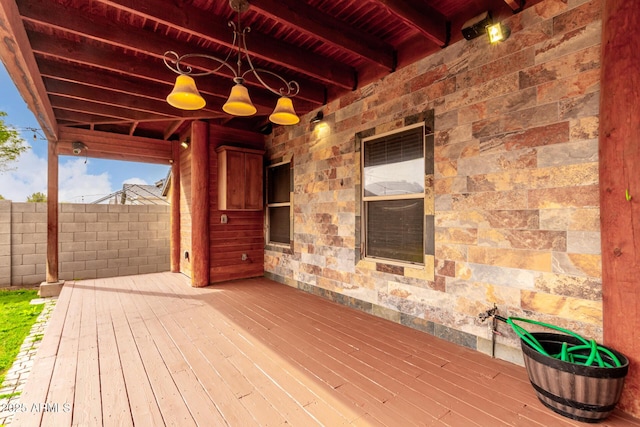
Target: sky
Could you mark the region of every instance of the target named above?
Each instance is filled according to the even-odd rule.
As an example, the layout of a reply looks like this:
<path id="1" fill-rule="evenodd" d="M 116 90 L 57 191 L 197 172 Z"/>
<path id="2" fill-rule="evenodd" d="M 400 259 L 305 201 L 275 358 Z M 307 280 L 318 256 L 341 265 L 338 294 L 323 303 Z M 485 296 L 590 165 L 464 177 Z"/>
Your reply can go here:
<path id="1" fill-rule="evenodd" d="M 0 111 L 6 112 L 7 116 L 3 118 L 6 125 L 18 129 L 30 148 L 27 152 L 23 153 L 17 161 L 8 165 L 11 170 L 0 173 L 0 193 L 5 199 L 17 202 L 23 202 L 35 192 L 47 193 L 47 142 L 34 115 L 28 108 L 5 69 L 4 65 L 0 65 Z M 59 156 L 59 202 L 78 203 L 89 203 L 121 189 L 124 183 L 139 184 L 152 184 L 166 177 L 169 170 L 169 165 L 148 164 L 67 156 Z M 25 128 L 35 128 L 38 132 L 31 131 Z"/>

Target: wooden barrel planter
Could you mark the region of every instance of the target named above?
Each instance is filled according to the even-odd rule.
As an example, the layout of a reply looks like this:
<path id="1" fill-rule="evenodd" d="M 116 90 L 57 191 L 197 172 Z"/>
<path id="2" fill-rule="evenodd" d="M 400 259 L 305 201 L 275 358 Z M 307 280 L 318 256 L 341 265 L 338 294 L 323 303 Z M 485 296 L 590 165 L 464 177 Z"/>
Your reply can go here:
<path id="1" fill-rule="evenodd" d="M 627 358 L 619 352 L 608 348 L 619 360 L 621 367 L 608 367 L 586 366 L 565 361 L 544 355 L 533 348 L 523 340 L 521 341 L 525 364 L 531 383 L 535 390 L 540 401 L 550 409 L 566 417 L 583 422 L 594 423 L 604 420 L 614 409 L 619 400 L 628 370 L 629 363 Z M 560 354 L 563 341 L 570 345 L 579 345 L 583 343 L 575 337 L 556 333 L 531 333 L 539 342 L 548 354 Z M 606 354 L 603 359 L 608 358 L 607 362 L 613 365 L 612 360 Z"/>

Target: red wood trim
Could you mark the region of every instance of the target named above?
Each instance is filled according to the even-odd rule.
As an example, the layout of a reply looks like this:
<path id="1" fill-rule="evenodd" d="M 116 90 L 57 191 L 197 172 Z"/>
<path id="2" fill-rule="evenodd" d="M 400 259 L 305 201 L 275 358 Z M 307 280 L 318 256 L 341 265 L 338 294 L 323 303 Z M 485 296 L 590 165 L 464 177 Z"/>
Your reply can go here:
<path id="1" fill-rule="evenodd" d="M 192 124 L 191 141 L 192 183 L 191 187 L 192 213 L 192 286 L 197 287 L 207 286 L 209 282 L 210 250 L 209 241 L 209 174 L 208 123 L 197 121 Z"/>
<path id="2" fill-rule="evenodd" d="M 635 2 L 620 0 L 605 0 L 603 5 L 602 64 L 600 100 L 600 132 L 599 141 L 601 230 L 602 240 L 603 322 L 605 344 L 614 348 L 629 357 L 631 366 L 640 367 L 640 299 L 638 295 L 638 278 L 640 274 L 640 228 L 636 219 L 640 216 L 640 176 L 637 172 L 637 166 L 640 162 L 639 138 L 640 132 L 640 122 L 638 118 L 640 111 L 640 76 L 637 69 L 640 62 L 640 35 L 637 30 L 640 26 L 640 9 Z M 630 368 L 619 407 L 635 416 L 640 418 L 640 370 Z"/>
<path id="3" fill-rule="evenodd" d="M 172 146 L 173 162 L 171 168 L 170 219 L 170 266 L 171 272 L 180 272 L 180 147 L 180 141 L 173 141 Z"/>
<path id="4" fill-rule="evenodd" d="M 58 223 L 58 156 L 56 148 L 58 142 L 52 141 L 48 141 L 48 168 L 47 177 L 48 181 L 47 198 L 47 247 L 46 270 L 46 279 L 47 283 L 53 283 L 58 282 Z"/>

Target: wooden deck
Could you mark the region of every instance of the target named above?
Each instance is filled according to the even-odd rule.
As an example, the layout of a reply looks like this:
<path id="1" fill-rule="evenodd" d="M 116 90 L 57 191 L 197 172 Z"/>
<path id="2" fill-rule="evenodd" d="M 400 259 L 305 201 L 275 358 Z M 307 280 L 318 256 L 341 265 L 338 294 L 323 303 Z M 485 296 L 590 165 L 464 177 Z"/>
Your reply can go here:
<path id="1" fill-rule="evenodd" d="M 189 288 L 188 280 L 180 274 L 164 273 L 66 283 L 41 346 L 35 366 L 21 400 L 23 411 L 17 413 L 12 426 L 225 426 L 311 425 L 464 426 L 583 426 L 544 408 L 538 401 L 522 367 L 494 359 L 397 324 L 377 318 L 262 278 L 226 283 L 202 289 Z M 602 426 L 640 426 L 640 422 L 616 411 Z"/>

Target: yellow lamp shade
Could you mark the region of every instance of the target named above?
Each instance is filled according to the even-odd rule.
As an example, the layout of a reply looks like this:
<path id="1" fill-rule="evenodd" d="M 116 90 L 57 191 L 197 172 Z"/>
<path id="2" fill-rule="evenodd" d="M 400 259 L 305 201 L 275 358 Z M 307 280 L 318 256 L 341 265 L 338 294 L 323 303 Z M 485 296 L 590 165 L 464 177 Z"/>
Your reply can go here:
<path id="1" fill-rule="evenodd" d="M 178 75 L 173 89 L 166 99 L 168 103 L 174 107 L 184 110 L 197 110 L 203 108 L 206 104 L 204 98 L 200 95 L 193 78 L 187 75 Z"/>
<path id="2" fill-rule="evenodd" d="M 257 111 L 250 98 L 246 87 L 240 83 L 236 83 L 232 89 L 228 99 L 221 109 L 227 113 L 236 116 L 250 116 L 256 113 Z"/>
<path id="3" fill-rule="evenodd" d="M 283 96 L 278 99 L 276 106 L 273 112 L 269 117 L 270 121 L 276 124 L 283 125 L 294 125 L 300 122 L 300 118 L 296 114 L 291 99 Z"/>

